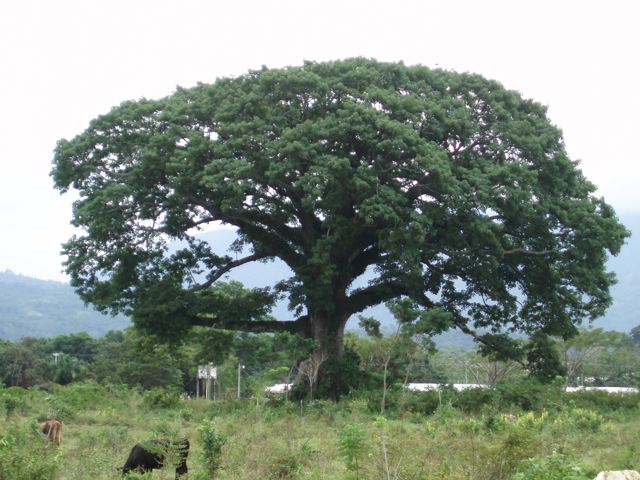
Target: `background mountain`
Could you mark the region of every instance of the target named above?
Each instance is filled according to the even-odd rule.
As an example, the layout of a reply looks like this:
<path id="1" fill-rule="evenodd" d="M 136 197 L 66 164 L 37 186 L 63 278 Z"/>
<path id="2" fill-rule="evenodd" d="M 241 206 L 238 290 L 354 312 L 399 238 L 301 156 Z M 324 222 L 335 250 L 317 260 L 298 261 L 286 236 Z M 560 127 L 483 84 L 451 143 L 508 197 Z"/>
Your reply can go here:
<path id="1" fill-rule="evenodd" d="M 129 320 L 122 316 L 114 317 L 103 315 L 89 307 L 86 307 L 75 293 L 72 287 L 65 283 L 41 280 L 6 271 L 0 273 L 0 338 L 14 340 L 24 336 L 46 337 L 82 331 L 86 331 L 93 336 L 100 336 L 112 329 L 121 329 L 129 324 Z"/>
<path id="2" fill-rule="evenodd" d="M 627 331 L 636 326 L 640 325 L 640 213 L 620 215 L 620 220 L 632 234 L 618 256 L 610 259 L 608 263 L 608 268 L 616 273 L 618 283 L 612 287 L 611 291 L 613 298 L 613 303 L 604 317 L 596 321 L 596 325 L 611 330 Z"/>
<path id="3" fill-rule="evenodd" d="M 83 304 L 68 284 L 52 281 L 45 281 L 5 271 L 0 273 L 0 338 L 14 340 L 24 336 L 50 336 L 81 331 L 85 331 L 94 336 L 101 336 L 109 330 L 123 328 L 129 324 L 128 319 L 122 316 L 113 317 L 101 314 Z M 633 234 L 618 257 L 611 258 L 608 265 L 617 274 L 618 282 L 612 289 L 613 304 L 604 317 L 596 320 L 595 325 L 608 330 L 628 331 L 640 323 L 640 214 L 621 215 L 621 220 Z M 281 261 L 243 265 L 224 278 L 228 280 L 239 280 L 248 287 L 263 287 L 272 285 L 275 281 L 289 277 L 292 271 Z M 202 233 L 199 237 L 208 241 L 217 253 L 224 253 L 235 238 L 234 230 L 221 229 Z M 472 344 L 469 338 L 454 331 L 438 338 L 439 345 L 468 347 Z M 393 323 L 392 315 L 381 305 L 364 311 L 363 315 L 377 317 L 389 331 Z M 292 319 L 293 315 L 288 311 L 286 302 L 280 302 L 273 311 L 275 317 L 281 319 Z M 357 317 L 349 320 L 348 329 L 357 329 Z M 364 284 L 368 279 L 365 274 L 360 283 Z"/>

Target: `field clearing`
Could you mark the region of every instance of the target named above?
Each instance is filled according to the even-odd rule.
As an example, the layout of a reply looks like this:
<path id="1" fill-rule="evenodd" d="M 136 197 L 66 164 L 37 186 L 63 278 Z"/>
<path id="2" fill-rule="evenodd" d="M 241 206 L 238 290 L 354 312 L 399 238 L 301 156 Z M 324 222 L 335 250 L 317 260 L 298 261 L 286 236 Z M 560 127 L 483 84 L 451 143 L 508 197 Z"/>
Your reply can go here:
<path id="1" fill-rule="evenodd" d="M 396 411 L 387 418 L 377 416 L 367 401 L 360 399 L 344 401 L 338 404 L 325 401 L 291 402 L 255 398 L 236 401 L 177 400 L 170 396 L 123 388 L 110 389 L 91 383 L 57 388 L 53 394 L 37 390 L 3 389 L 0 393 L 6 419 L 0 431 L 0 479 L 122 479 L 117 469 L 123 465 L 131 448 L 136 442 L 161 437 L 188 437 L 191 443 L 188 461 L 190 479 L 212 478 L 206 470 L 199 426 L 213 419 L 218 433 L 226 438 L 221 457 L 221 467 L 214 478 L 227 479 L 478 479 L 510 479 L 526 458 L 542 459 L 555 453 L 582 466 L 592 479 L 600 469 L 640 469 L 640 413 L 637 396 L 612 399 L 607 407 L 593 408 L 595 396 L 582 394 L 565 398 L 564 404 L 527 412 L 515 409 L 500 411 L 488 406 L 478 413 L 466 413 L 443 402 L 429 415 L 416 411 L 423 394 L 411 394 L 403 411 Z M 42 435 L 34 433 L 36 420 L 55 415 L 63 421 L 63 440 L 59 448 L 50 445 Z M 174 478 L 170 468 L 143 475 L 130 474 L 128 478 L 163 479 Z M 39 464 L 52 466 L 49 472 L 35 473 Z M 30 476 L 20 477 L 27 470 Z"/>

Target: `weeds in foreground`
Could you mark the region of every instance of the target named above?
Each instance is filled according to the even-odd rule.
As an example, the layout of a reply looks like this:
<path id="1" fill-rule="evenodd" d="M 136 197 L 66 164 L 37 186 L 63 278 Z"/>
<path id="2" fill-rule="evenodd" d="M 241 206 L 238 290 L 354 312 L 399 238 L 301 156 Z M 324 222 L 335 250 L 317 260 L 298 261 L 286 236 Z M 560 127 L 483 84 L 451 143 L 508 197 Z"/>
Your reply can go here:
<path id="1" fill-rule="evenodd" d="M 354 479 L 359 480 L 361 473 L 361 465 L 367 452 L 370 448 L 367 441 L 367 432 L 360 424 L 347 424 L 338 435 L 338 449 L 340 454 L 346 462 L 347 469 L 354 474 Z"/>
<path id="2" fill-rule="evenodd" d="M 362 480 L 372 478 L 388 480 L 480 480 L 581 479 L 580 474 L 592 479 L 600 469 L 640 469 L 637 432 L 640 428 L 640 410 L 631 408 L 631 401 L 609 400 L 607 405 L 624 407 L 598 408 L 597 400 L 590 397 L 588 406 L 578 402 L 529 412 L 510 407 L 507 411 L 494 407 L 471 413 L 461 411 L 448 401 L 439 404 L 431 415 L 408 412 L 403 416 L 375 417 L 362 400 L 346 401 L 338 404 L 317 401 L 306 405 L 275 401 L 208 402 L 203 400 L 181 400 L 174 406 L 151 407 L 140 392 L 116 390 L 112 395 L 104 386 L 67 386 L 53 392 L 0 390 L 0 404 L 6 412 L 9 403 L 9 417 L 0 427 L 0 480 L 115 480 L 121 478 L 116 469 L 123 464 L 133 444 L 155 436 L 188 437 L 191 443 L 188 461 L 190 479 L 249 479 Z M 63 441 L 59 449 L 51 445 L 35 430 L 36 419 L 49 413 L 52 403 L 71 406 L 73 414 L 63 421 Z M 170 468 L 140 478 L 174 478 Z M 20 401 L 6 402 L 6 396 Z"/>
<path id="3" fill-rule="evenodd" d="M 226 437 L 219 433 L 214 420 L 210 420 L 203 423 L 198 429 L 201 443 L 203 463 L 206 471 L 212 479 L 216 477 L 222 462 L 222 448 L 226 442 Z"/>

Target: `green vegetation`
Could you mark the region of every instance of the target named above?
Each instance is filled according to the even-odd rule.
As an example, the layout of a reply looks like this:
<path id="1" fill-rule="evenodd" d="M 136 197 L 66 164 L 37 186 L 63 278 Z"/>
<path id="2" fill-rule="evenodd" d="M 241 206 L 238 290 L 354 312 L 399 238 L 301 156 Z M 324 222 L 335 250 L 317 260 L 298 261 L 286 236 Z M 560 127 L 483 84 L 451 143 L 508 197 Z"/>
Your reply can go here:
<path id="1" fill-rule="evenodd" d="M 481 392 L 448 393 L 439 397 L 431 413 L 420 413 L 415 407 L 421 405 L 425 394 L 400 392 L 387 409 L 387 417 L 378 416 L 378 406 L 354 397 L 337 403 L 322 400 L 293 402 L 258 395 L 251 399 L 212 401 L 190 399 L 160 408 L 149 408 L 140 390 L 102 386 L 91 382 L 55 387 L 51 393 L 33 389 L 0 389 L 0 405 L 4 399 L 19 396 L 22 404 L 0 427 L 0 479 L 15 480 L 104 480 L 121 478 L 114 468 L 121 467 L 134 443 L 154 438 L 190 438 L 191 446 L 188 462 L 191 479 L 383 479 L 558 480 L 593 478 L 600 469 L 639 469 L 638 432 L 640 428 L 639 395 L 624 395 L 626 404 L 609 404 L 602 413 L 574 405 L 584 403 L 583 394 L 558 394 L 549 390 L 541 400 L 542 408 L 526 411 L 498 392 L 488 403 Z M 51 414 L 53 404 L 64 405 L 70 410 L 63 420 L 63 441 L 57 449 L 36 431 L 36 419 Z M 132 474 L 129 478 L 174 478 L 170 468 L 142 476 Z M 464 408 L 470 401 L 460 397 L 479 395 L 478 409 Z"/>
<path id="2" fill-rule="evenodd" d="M 63 385 L 92 380 L 104 385 L 126 385 L 144 390 L 144 403 L 150 408 L 173 407 L 182 392 L 196 394 L 196 365 L 212 362 L 218 367 L 219 376 L 215 385 L 217 398 L 236 398 L 239 373 L 241 386 L 240 395 L 245 398 L 258 394 L 269 384 L 298 382 L 291 398 L 322 398 L 335 400 L 355 395 L 377 404 L 382 415 L 388 403 L 393 403 L 398 386 L 408 383 L 476 383 L 492 386 L 526 409 L 535 407 L 544 384 L 567 386 L 638 386 L 640 367 L 640 344 L 633 335 L 596 329 L 584 330 L 571 340 L 551 342 L 544 336 L 542 344 L 536 338 L 516 340 L 527 350 L 540 349 L 556 359 L 548 371 L 544 362 L 519 362 L 499 359 L 471 351 L 438 350 L 429 336 L 400 328 L 386 338 L 379 333 L 376 320 L 363 318 L 362 323 L 367 326 L 370 335 L 362 336 L 351 333 L 345 334 L 345 353 L 341 358 L 325 361 L 318 369 L 324 378 L 312 392 L 309 388 L 309 367 L 306 360 L 316 344 L 312 340 L 287 333 L 269 334 L 250 334 L 204 329 L 202 335 L 193 335 L 187 345 L 170 345 L 132 329 L 108 332 L 104 337 L 94 338 L 82 333 L 46 338 L 25 337 L 18 342 L 0 342 L 0 381 L 7 387 L 38 387 L 49 390 L 55 385 Z M 529 377 L 537 378 L 540 382 L 528 382 Z M 484 391 L 488 401 L 492 393 Z M 458 401 L 464 401 L 464 392 Z"/>
<path id="3" fill-rule="evenodd" d="M 219 470 L 222 462 L 222 448 L 226 442 L 226 438 L 218 432 L 215 422 L 212 420 L 206 422 L 198 428 L 203 454 L 203 463 L 210 478 L 214 478 Z"/>
<path id="4" fill-rule="evenodd" d="M 337 403 L 331 390 L 321 383 L 316 393 L 326 399 L 310 399 L 307 391 L 271 396 L 264 394 L 264 386 L 292 378 L 311 347 L 305 339 L 287 334 L 236 334 L 224 345 L 231 345 L 219 367 L 218 401 L 179 398 L 184 391 L 193 393 L 194 370 L 201 353 L 199 344 L 172 349 L 132 330 L 113 332 L 98 340 L 83 334 L 1 344 L 0 357 L 5 360 L 0 366 L 6 387 L 0 389 L 0 479 L 72 480 L 120 478 L 114 468 L 122 466 L 133 444 L 153 438 L 190 438 L 190 479 L 333 479 L 337 480 L 392 479 L 492 479 L 505 480 L 592 478 L 601 469 L 639 469 L 640 394 L 564 393 L 564 378 L 527 375 L 521 366 L 467 352 L 436 352 L 428 338 L 418 335 L 378 336 L 372 322 L 367 321 L 372 336 L 347 335 L 347 353 L 329 374 L 340 378 L 345 390 Z M 635 379 L 639 370 L 637 362 L 621 377 L 615 360 L 639 356 L 640 343 L 632 335 L 612 336 L 586 331 L 576 353 L 582 360 L 574 378 L 587 378 L 595 372 L 594 383 L 613 378 Z M 401 387 L 405 382 L 437 380 L 447 383 L 462 382 L 467 379 L 482 383 L 494 382 L 495 388 L 458 391 L 446 386 L 437 391 L 411 392 Z M 37 430 L 37 421 L 54 417 L 64 422 L 62 447 L 51 446 Z M 147 475 L 131 474 L 128 478 L 173 478 L 169 468 Z M 242 398 L 237 399 L 238 362 L 247 365 L 241 372 Z M 60 351 L 69 362 L 55 364 L 50 351 Z M 556 343 L 557 354 L 573 355 L 565 342 Z M 589 345 L 589 356 L 582 356 L 583 343 Z M 10 384 L 17 379 L 28 381 L 29 385 Z M 71 376 L 58 374 L 71 365 Z"/>

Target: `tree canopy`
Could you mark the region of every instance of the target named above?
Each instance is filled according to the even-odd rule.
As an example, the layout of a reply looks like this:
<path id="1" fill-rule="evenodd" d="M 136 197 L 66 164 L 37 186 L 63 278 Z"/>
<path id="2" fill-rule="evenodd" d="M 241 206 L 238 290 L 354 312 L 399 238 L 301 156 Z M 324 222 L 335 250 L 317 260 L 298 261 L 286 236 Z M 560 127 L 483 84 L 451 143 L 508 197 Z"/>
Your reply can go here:
<path id="1" fill-rule="evenodd" d="M 77 190 L 72 223 L 82 230 L 64 245 L 67 272 L 81 297 L 102 310 L 129 312 L 137 326 L 176 337 L 194 326 L 301 333 L 316 339 L 325 355 L 340 355 L 346 319 L 366 308 L 398 298 L 409 298 L 420 312 L 415 322 L 423 332 L 440 332 L 454 327 L 474 336 L 488 351 L 502 351 L 512 356 L 525 355 L 503 334 L 516 331 L 570 337 L 584 319 L 601 316 L 611 301 L 609 289 L 615 278 L 605 268 L 606 255 L 618 253 L 628 233 L 566 152 L 561 131 L 547 120 L 545 107 L 482 76 L 359 58 L 280 69 L 263 69 L 178 91 L 163 99 L 127 101 L 92 121 L 84 133 L 58 143 L 51 173 L 57 190 Z M 216 283 L 226 273 L 249 262 L 276 259 L 284 261 L 294 273 L 291 278 L 263 290 L 230 289 Z M 220 223 L 237 227 L 236 254 L 219 255 L 197 236 L 199 228 Z M 288 298 L 295 319 L 275 321 L 267 316 L 275 295 Z"/>

